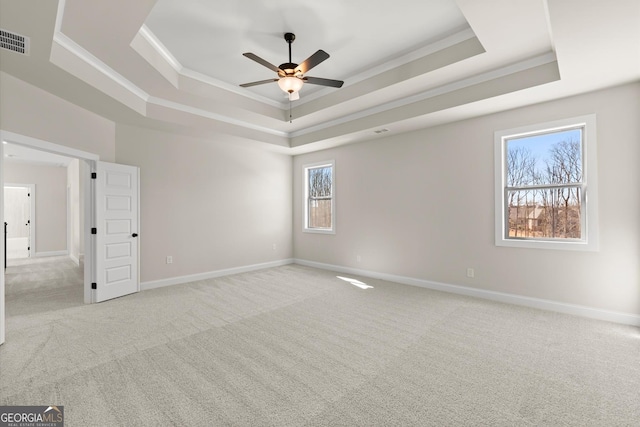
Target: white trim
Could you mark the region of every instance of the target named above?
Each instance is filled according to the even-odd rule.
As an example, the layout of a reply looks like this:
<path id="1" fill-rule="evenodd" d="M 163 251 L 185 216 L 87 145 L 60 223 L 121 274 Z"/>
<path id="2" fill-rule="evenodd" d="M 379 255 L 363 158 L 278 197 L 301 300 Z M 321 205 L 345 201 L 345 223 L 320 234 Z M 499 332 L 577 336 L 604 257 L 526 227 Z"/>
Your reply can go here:
<path id="1" fill-rule="evenodd" d="M 585 306 L 565 303 L 549 300 L 493 291 L 414 278 L 340 266 L 299 259 L 294 259 L 292 263 L 341 273 L 346 273 L 383 280 L 440 291 L 522 306 L 584 317 L 634 326 L 640 326 L 640 315 L 606 310 Z"/>
<path id="2" fill-rule="evenodd" d="M 335 126 L 380 113 L 412 104 L 442 95 L 508 76 L 518 72 L 524 71 L 558 61 L 554 52 L 550 52 L 538 56 L 483 73 L 459 80 L 431 89 L 392 101 L 388 102 L 350 114 L 342 115 L 341 117 L 295 131 L 289 133 L 289 138 L 294 138 Z"/>
<path id="3" fill-rule="evenodd" d="M 81 181 L 83 178 L 85 182 L 80 184 L 80 187 L 84 189 L 84 199 L 82 204 L 84 209 L 84 229 L 81 234 L 84 238 L 84 251 L 87 256 L 83 256 L 83 273 L 84 285 L 83 300 L 86 305 L 94 302 L 92 298 L 94 291 L 90 288 L 93 281 L 95 265 L 95 256 L 96 252 L 93 243 L 93 236 L 90 231 L 92 226 L 95 222 L 94 220 L 95 200 L 94 194 L 95 188 L 95 180 L 91 179 L 91 172 L 95 170 L 96 160 L 83 160 L 84 164 L 79 165 Z M 82 175 L 82 170 L 84 170 L 84 178 Z"/>
<path id="4" fill-rule="evenodd" d="M 324 234 L 336 234 L 336 198 L 335 159 L 325 161 L 312 163 L 303 165 L 303 187 L 304 195 L 303 204 L 304 202 L 303 210 L 304 214 L 303 221 L 303 232 L 307 233 Z M 309 186 L 308 170 L 327 166 L 331 166 L 331 182 L 332 186 L 331 191 L 331 229 L 311 228 L 308 227 L 308 218 L 309 214 L 308 210 Z"/>
<path id="5" fill-rule="evenodd" d="M 137 202 L 137 231 L 134 231 L 138 234 L 137 243 L 137 273 L 136 271 L 137 279 L 137 292 L 141 292 L 141 238 L 139 238 L 141 231 L 141 190 L 140 167 L 136 166 L 136 170 L 137 192 L 136 196 Z"/>
<path id="6" fill-rule="evenodd" d="M 72 54 L 83 61 L 92 68 L 108 78 L 115 83 L 143 101 L 148 101 L 149 94 L 112 68 L 60 31 L 53 34 L 53 41 Z"/>
<path id="7" fill-rule="evenodd" d="M 140 28 L 139 33 L 149 44 L 171 67 L 176 73 L 180 73 L 184 67 L 180 63 L 166 47 L 144 23 Z"/>
<path id="8" fill-rule="evenodd" d="M 215 120 L 244 128 L 259 131 L 264 133 L 282 137 L 288 137 L 288 132 L 280 131 L 274 129 L 242 121 L 206 110 L 179 103 L 162 98 L 151 96 L 148 100 L 148 104 L 155 105 L 178 111 L 180 111 L 198 116 Z"/>
<path id="9" fill-rule="evenodd" d="M 594 252 L 599 250 L 597 153 L 596 114 L 583 115 L 549 122 L 533 124 L 511 129 L 495 131 L 494 136 L 494 181 L 495 223 L 495 246 L 563 250 L 590 251 Z M 506 178 L 504 165 L 506 160 L 505 145 L 505 140 L 512 138 L 549 132 L 576 126 L 583 126 L 583 157 L 583 184 L 587 186 L 584 202 L 586 206 L 586 218 L 584 226 L 584 240 L 553 240 L 513 239 L 505 238 L 506 227 L 504 191 Z"/>
<path id="10" fill-rule="evenodd" d="M 80 267 L 80 262 L 78 258 L 76 258 L 73 254 L 69 253 L 69 257 L 73 263 Z"/>
<path id="11" fill-rule="evenodd" d="M 0 245 L 0 346 L 5 342 L 5 326 L 6 322 L 5 317 L 5 262 L 5 250 L 4 245 Z M 4 144 L 0 141 L 0 164 L 2 166 L 0 176 L 0 187 L 4 188 Z M 0 222 L 4 224 L 4 189 L 1 195 L 0 193 Z M 2 139 L 2 132 L 0 129 L 0 140 Z"/>
<path id="12" fill-rule="evenodd" d="M 289 107 L 288 99 L 285 94 L 286 103 L 275 100 L 262 95 L 257 94 L 239 86 L 235 86 L 230 84 L 187 68 L 185 68 L 178 74 L 185 79 L 191 79 L 198 82 L 225 90 L 250 99 L 279 109 L 282 111 L 287 111 Z M 251 122 L 244 122 L 248 124 Z"/>
<path id="13" fill-rule="evenodd" d="M 91 153 L 80 150 L 31 137 L 14 133 L 12 132 L 0 130 L 0 139 L 9 143 L 27 147 L 30 148 L 64 156 L 82 159 L 93 160 L 99 159 L 99 156 Z"/>
<path id="14" fill-rule="evenodd" d="M 253 271 L 269 268 L 287 265 L 294 263 L 293 259 L 290 258 L 281 260 L 263 263 L 244 266 L 195 274 L 183 276 L 179 276 L 170 278 L 144 282 L 140 283 L 140 289 L 143 291 L 163 287 L 187 283 L 214 278 Z"/>
<path id="15" fill-rule="evenodd" d="M 66 5 L 66 0 L 59 0 L 58 3 L 57 9 L 56 18 L 54 26 L 54 33 L 56 33 L 61 32 L 62 22 L 64 14 L 64 10 Z"/>
<path id="16" fill-rule="evenodd" d="M 69 256 L 69 252 L 66 250 L 61 250 L 59 251 L 53 251 L 39 252 L 35 252 L 33 256 L 35 258 L 51 257 L 60 256 Z"/>
<path id="17" fill-rule="evenodd" d="M 291 132 L 275 131 L 267 127 L 257 126 L 249 121 L 234 118 L 153 96 L 107 65 L 62 32 L 62 23 L 64 16 L 65 0 L 59 0 L 53 42 L 58 46 L 122 88 L 135 96 L 135 100 L 127 98 L 125 101 L 104 88 L 100 90 L 117 99 L 147 117 L 147 108 L 152 104 L 193 115 L 288 138 L 290 145 L 292 139 L 384 112 L 402 107 L 440 95 L 534 68 L 557 61 L 556 55 L 553 51 L 451 83 L 404 98 L 388 102 L 351 114 Z M 143 25 L 137 34 L 157 55 L 157 61 L 163 61 L 175 76 L 170 76 L 171 85 L 180 86 L 179 77 L 192 80 L 236 94 L 286 112 L 289 105 L 286 101 L 279 102 L 184 67 L 159 40 L 147 26 Z M 465 27 L 456 32 L 396 59 L 353 76 L 345 81 L 346 86 L 352 85 L 364 80 L 378 76 L 391 69 L 396 68 L 433 53 L 476 37 L 472 29 Z M 333 90 L 326 88 L 303 98 L 294 110 L 294 114 L 299 106 L 323 97 Z M 157 64 L 149 63 L 167 79 Z M 67 71 L 77 75 L 77 70 L 72 72 L 71 66 L 66 66 Z M 141 99 L 143 104 L 130 105 Z M 132 47 L 142 58 L 146 56 Z M 51 50 L 53 58 L 55 48 Z"/>
<path id="18" fill-rule="evenodd" d="M 184 67 L 173 55 L 168 49 L 144 23 L 138 33 L 174 71 L 178 75 L 188 78 L 241 95 L 254 100 L 279 108 L 285 112 L 289 107 L 288 102 L 281 102 L 244 90 L 239 87 L 230 84 L 192 69 Z M 424 46 L 373 68 L 369 68 L 358 74 L 349 77 L 345 82 L 347 86 L 356 84 L 369 78 L 375 77 L 385 72 L 405 65 L 411 62 L 476 37 L 471 27 L 466 26 L 439 40 L 431 42 Z M 323 89 L 305 97 L 298 102 L 299 106 L 328 94 L 332 89 Z M 154 68 L 158 69 L 157 65 L 151 64 Z"/>
<path id="19" fill-rule="evenodd" d="M 394 59 L 374 67 L 368 68 L 358 74 L 350 76 L 344 80 L 346 86 L 354 85 L 370 78 L 376 77 L 388 71 L 402 67 L 415 61 L 463 42 L 477 37 L 470 27 L 467 26 L 439 40 L 430 42 L 428 44 Z M 312 94 L 304 96 L 297 105 L 300 106 L 306 103 L 322 97 L 332 89 L 327 88 Z"/>
<path id="20" fill-rule="evenodd" d="M 144 23 L 137 34 L 147 43 L 147 47 L 153 49 L 160 58 L 166 62 L 172 71 L 171 79 L 174 86 L 179 88 L 181 78 L 194 80 L 210 86 L 217 87 L 274 107 L 284 110 L 288 109 L 288 103 L 281 102 L 259 95 L 237 86 L 222 81 L 183 66 L 166 47 Z M 131 46 L 141 57 L 146 57 L 137 45 L 132 42 Z M 149 62 L 151 66 L 160 71 L 158 64 Z"/>
<path id="21" fill-rule="evenodd" d="M 84 275 L 84 303 L 88 304 L 93 302 L 91 298 L 92 292 L 90 288 L 93 276 L 95 253 L 92 243 L 90 231 L 93 215 L 95 201 L 93 195 L 93 181 L 90 177 L 91 171 L 95 169 L 95 162 L 100 159 L 98 155 L 69 147 L 11 132 L 0 130 L 0 140 L 32 148 L 82 160 L 85 164 L 85 181 L 90 185 L 84 185 L 84 193 L 85 227 L 84 236 L 85 240 Z M 0 343 L 4 341 L 5 326 L 4 267 L 0 273 Z M 4 203 L 3 193 L 0 197 L 0 216 L 5 217 L 2 207 Z M 0 164 L 4 164 L 3 149 L 4 144 L 0 144 Z M 0 174 L 0 184 L 3 184 L 3 174 Z M 4 263 L 4 255 L 1 262 Z M 65 251 L 64 255 L 69 253 Z"/>
<path id="22" fill-rule="evenodd" d="M 71 232 L 72 228 L 71 221 L 71 199 L 70 195 L 71 191 L 71 187 L 69 185 L 69 167 L 65 168 L 67 174 L 66 178 L 67 183 L 66 190 L 66 245 L 67 251 L 71 260 L 74 261 L 78 259 L 72 256 L 72 243 Z M 79 265 L 79 261 L 75 264 Z"/>

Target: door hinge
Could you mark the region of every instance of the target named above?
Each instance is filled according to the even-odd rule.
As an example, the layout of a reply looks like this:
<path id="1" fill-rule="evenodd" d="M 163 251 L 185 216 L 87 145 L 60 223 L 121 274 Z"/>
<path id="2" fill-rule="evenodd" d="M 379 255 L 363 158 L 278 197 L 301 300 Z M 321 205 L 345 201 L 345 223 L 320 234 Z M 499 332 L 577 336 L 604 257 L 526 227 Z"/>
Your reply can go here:
<path id="1" fill-rule="evenodd" d="M 91 289 L 97 289 L 97 283 L 91 283 Z"/>
<path id="2" fill-rule="evenodd" d="M 28 197 L 32 196 L 30 195 L 32 194 L 28 193 Z"/>
<path id="3" fill-rule="evenodd" d="M 91 228 L 91 234 L 95 235 L 96 233 L 97 235 L 97 228 Z"/>
<path id="4" fill-rule="evenodd" d="M 30 250 L 30 246 L 26 249 L 28 249 L 29 252 Z"/>
<path id="5" fill-rule="evenodd" d="M 91 175 L 91 179 L 97 179 L 97 174 L 96 172 L 92 172 Z"/>

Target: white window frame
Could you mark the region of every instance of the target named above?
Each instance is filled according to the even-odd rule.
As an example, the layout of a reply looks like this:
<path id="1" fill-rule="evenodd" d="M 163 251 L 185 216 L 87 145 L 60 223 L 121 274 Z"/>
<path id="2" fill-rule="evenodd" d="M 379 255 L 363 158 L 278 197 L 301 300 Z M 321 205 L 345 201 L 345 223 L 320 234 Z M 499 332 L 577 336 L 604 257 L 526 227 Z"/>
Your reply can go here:
<path id="1" fill-rule="evenodd" d="M 495 242 L 496 246 L 528 248 L 570 250 L 583 251 L 598 251 L 598 199 L 596 118 L 595 114 L 587 115 L 531 125 L 511 129 L 496 131 L 494 135 L 495 171 Z M 582 176 L 583 202 L 583 218 L 581 239 L 546 239 L 524 238 L 509 238 L 507 234 L 508 210 L 506 203 L 506 142 L 511 139 L 553 132 L 580 126 L 583 130 L 582 150 L 583 162 Z"/>
<path id="2" fill-rule="evenodd" d="M 303 231 L 308 233 L 329 234 L 335 234 L 336 226 L 336 182 L 335 178 L 336 174 L 335 169 L 335 160 L 329 160 L 327 161 L 319 162 L 303 165 L 303 175 L 304 197 L 303 201 L 304 205 L 303 210 L 304 214 L 303 221 Z M 322 168 L 320 167 L 331 167 L 331 177 L 332 181 L 331 196 L 331 228 L 309 228 L 309 178 L 308 173 L 310 169 Z"/>

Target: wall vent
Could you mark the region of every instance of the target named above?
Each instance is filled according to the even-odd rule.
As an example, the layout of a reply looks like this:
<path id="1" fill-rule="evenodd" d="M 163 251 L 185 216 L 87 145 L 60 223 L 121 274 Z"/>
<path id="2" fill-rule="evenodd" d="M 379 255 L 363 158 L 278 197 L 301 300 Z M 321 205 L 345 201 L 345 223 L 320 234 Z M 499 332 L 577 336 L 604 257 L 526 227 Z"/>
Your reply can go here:
<path id="1" fill-rule="evenodd" d="M 26 55 L 29 55 L 29 48 L 30 42 L 28 37 L 24 36 L 2 29 L 0 29 L 0 48 L 8 50 Z"/>

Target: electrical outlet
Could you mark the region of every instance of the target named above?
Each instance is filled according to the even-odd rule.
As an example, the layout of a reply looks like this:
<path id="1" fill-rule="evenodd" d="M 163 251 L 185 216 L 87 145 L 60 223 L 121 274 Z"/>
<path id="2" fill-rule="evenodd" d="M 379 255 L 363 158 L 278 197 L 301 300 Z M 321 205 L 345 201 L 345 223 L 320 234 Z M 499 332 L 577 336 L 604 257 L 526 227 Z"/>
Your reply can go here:
<path id="1" fill-rule="evenodd" d="M 475 273 L 473 268 L 467 268 L 466 273 L 468 278 L 474 278 L 474 275 Z"/>
<path id="2" fill-rule="evenodd" d="M 273 243 L 273 250 L 276 250 L 277 248 L 277 247 L 276 243 Z"/>
<path id="3" fill-rule="evenodd" d="M 357 262 L 361 262 L 362 259 L 360 255 L 356 255 L 358 256 L 356 258 Z"/>
<path id="4" fill-rule="evenodd" d="M 172 256 L 167 256 L 166 259 L 166 264 L 172 264 L 173 262 Z"/>

